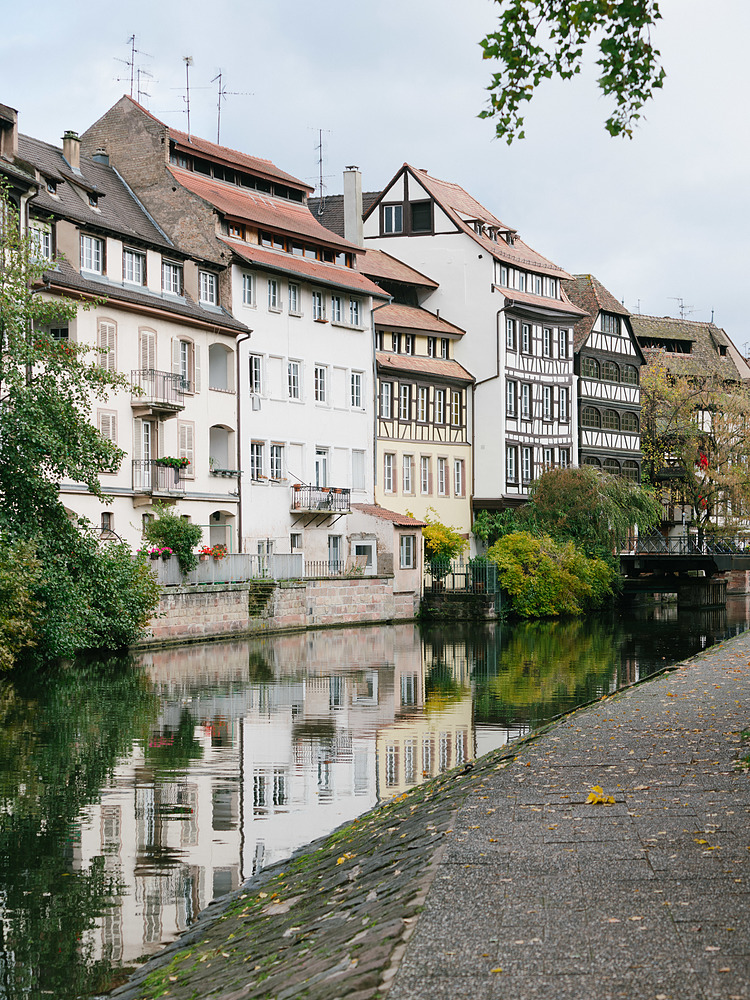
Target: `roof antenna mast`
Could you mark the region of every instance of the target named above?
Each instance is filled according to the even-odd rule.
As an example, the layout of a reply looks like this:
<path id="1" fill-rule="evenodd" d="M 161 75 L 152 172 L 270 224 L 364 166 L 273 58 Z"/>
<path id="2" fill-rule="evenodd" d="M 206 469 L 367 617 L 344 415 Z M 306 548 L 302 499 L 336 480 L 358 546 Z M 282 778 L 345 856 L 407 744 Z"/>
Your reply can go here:
<path id="1" fill-rule="evenodd" d="M 217 115 L 217 145 L 220 145 L 220 133 L 221 111 L 222 100 L 226 100 L 227 96 L 254 96 L 249 92 L 228 92 L 222 84 L 223 73 L 220 68 L 216 77 L 213 78 L 211 82 L 218 82 Z"/>
<path id="2" fill-rule="evenodd" d="M 135 89 L 135 78 L 136 74 L 135 63 L 135 55 L 137 54 L 149 58 L 153 58 L 150 54 L 146 53 L 141 50 L 136 49 L 136 35 L 132 34 L 127 40 L 127 43 L 130 47 L 130 58 L 126 60 L 120 59 L 116 56 L 116 61 L 123 63 L 128 67 L 129 72 L 130 94 L 131 99 L 133 98 Z M 118 77 L 118 82 L 123 79 Z"/>
<path id="3" fill-rule="evenodd" d="M 187 115 L 187 129 L 188 141 L 190 141 L 191 132 L 190 127 L 190 100 L 189 77 L 189 69 L 193 62 L 192 56 L 184 56 L 183 60 L 186 66 L 186 95 L 185 99 Z"/>

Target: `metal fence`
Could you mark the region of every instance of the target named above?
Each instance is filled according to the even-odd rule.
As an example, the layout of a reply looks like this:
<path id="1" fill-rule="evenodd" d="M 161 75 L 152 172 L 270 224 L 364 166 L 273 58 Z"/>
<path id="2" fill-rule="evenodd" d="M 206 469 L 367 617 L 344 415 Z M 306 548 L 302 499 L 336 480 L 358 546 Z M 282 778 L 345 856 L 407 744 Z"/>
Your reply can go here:
<path id="1" fill-rule="evenodd" d="M 152 369 L 131 370 L 131 385 L 133 398 L 145 404 L 165 407 L 171 409 L 184 409 L 184 393 L 185 383 L 181 375 Z"/>
<path id="2" fill-rule="evenodd" d="M 325 511 L 346 512 L 350 511 L 350 488 L 321 487 L 302 485 L 297 485 L 292 488 L 292 509 L 307 511 Z"/>
<path id="3" fill-rule="evenodd" d="M 500 589 L 497 577 L 497 566 L 493 563 L 469 563 L 434 560 L 425 564 L 424 593 L 448 592 L 479 593 L 498 593 Z"/>
<path id="4" fill-rule="evenodd" d="M 362 556 L 346 560 L 305 560 L 305 577 L 320 577 L 324 578 L 337 577 L 360 577 L 366 575 L 366 557 Z"/>
<path id="5" fill-rule="evenodd" d="M 229 583 L 239 583 L 257 579 L 301 579 L 305 574 L 304 560 L 301 553 L 260 555 L 239 553 L 226 555 L 223 559 L 210 558 L 200 561 L 197 568 L 192 572 L 182 576 L 177 558 L 173 556 L 166 560 L 153 560 L 152 564 L 159 583 L 166 586 Z"/>
<path id="6" fill-rule="evenodd" d="M 665 538 L 659 534 L 638 537 L 634 554 L 697 555 L 750 554 L 750 538 L 736 535 L 719 536 L 709 535 L 699 538 L 697 534 L 692 534 L 676 538 Z"/>
<path id="7" fill-rule="evenodd" d="M 158 460 L 132 460 L 132 475 L 133 491 L 141 493 L 176 495 L 183 495 L 186 489 L 183 470 L 160 464 Z"/>

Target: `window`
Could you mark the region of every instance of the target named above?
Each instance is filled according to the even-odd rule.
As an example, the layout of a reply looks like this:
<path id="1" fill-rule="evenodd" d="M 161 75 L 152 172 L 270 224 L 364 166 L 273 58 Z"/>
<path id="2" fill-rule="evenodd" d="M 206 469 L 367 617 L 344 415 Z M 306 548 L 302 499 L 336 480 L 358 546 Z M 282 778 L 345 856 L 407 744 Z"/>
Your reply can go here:
<path id="1" fill-rule="evenodd" d="M 244 240 L 245 238 L 245 225 L 235 222 L 228 222 L 228 236 Z"/>
<path id="2" fill-rule="evenodd" d="M 581 425 L 585 427 L 592 427 L 597 428 L 601 427 L 601 414 L 598 409 L 592 406 L 584 406 L 581 411 Z"/>
<path id="3" fill-rule="evenodd" d="M 458 391 L 451 391 L 451 422 L 452 426 L 457 427 L 461 426 L 461 393 Z"/>
<path id="4" fill-rule="evenodd" d="M 522 447 L 522 480 L 525 484 L 531 482 L 532 478 L 532 451 L 531 447 Z"/>
<path id="5" fill-rule="evenodd" d="M 273 480 L 279 480 L 283 478 L 283 445 L 279 444 L 272 444 L 270 447 L 270 478 Z"/>
<path id="6" fill-rule="evenodd" d="M 293 314 L 299 314 L 299 304 L 300 298 L 299 289 L 299 285 L 289 281 L 288 291 L 289 299 L 289 312 Z"/>
<path id="7" fill-rule="evenodd" d="M 436 355 L 436 337 L 427 337 L 427 356 L 433 359 Z"/>
<path id="8" fill-rule="evenodd" d="M 559 464 L 560 468 L 568 468 L 570 464 L 569 450 L 560 448 L 559 453 Z"/>
<path id="9" fill-rule="evenodd" d="M 314 393 L 316 402 L 325 403 L 327 399 L 327 367 L 320 365 L 315 365 L 314 376 Z"/>
<path id="10" fill-rule="evenodd" d="M 361 325 L 361 307 L 359 299 L 350 299 L 349 304 L 349 324 L 357 327 Z"/>
<path id="11" fill-rule="evenodd" d="M 531 419 L 531 385 L 524 383 L 521 387 L 521 417 L 524 419 Z"/>
<path id="12" fill-rule="evenodd" d="M 515 483 L 517 480 L 517 450 L 516 446 L 506 446 L 506 480 L 510 483 Z"/>
<path id="13" fill-rule="evenodd" d="M 408 384 L 400 384 L 399 389 L 399 420 L 404 421 L 409 421 L 411 417 L 411 386 Z"/>
<path id="14" fill-rule="evenodd" d="M 507 380 L 506 385 L 506 414 L 511 417 L 516 417 L 517 386 L 517 382 L 513 380 Z"/>
<path id="15" fill-rule="evenodd" d="M 603 332 L 612 334 L 619 335 L 620 331 L 620 317 L 603 311 L 601 320 Z"/>
<path id="16" fill-rule="evenodd" d="M 552 390 L 550 386 L 543 386 L 542 391 L 543 420 L 552 420 Z"/>
<path id="17" fill-rule="evenodd" d="M 280 311 L 278 287 L 278 283 L 277 279 L 268 279 L 267 283 L 268 295 L 268 309 L 274 311 Z"/>
<path id="18" fill-rule="evenodd" d="M 192 393 L 200 391 L 200 375 L 199 348 L 188 340 L 174 339 L 173 344 L 172 370 L 174 374 L 180 374 L 182 381 L 182 388 L 184 392 Z"/>
<path id="19" fill-rule="evenodd" d="M 36 256 L 40 259 L 47 260 L 52 260 L 52 233 L 51 224 L 33 219 L 29 224 L 29 232 L 34 248 Z"/>
<path id="20" fill-rule="evenodd" d="M 364 490 L 366 487 L 366 475 L 365 471 L 366 465 L 366 454 L 364 450 L 355 450 L 352 451 L 352 488 L 356 490 Z"/>
<path id="21" fill-rule="evenodd" d="M 546 471 L 554 467 L 554 450 L 546 446 L 543 450 L 543 466 L 545 471 Z"/>
<path id="22" fill-rule="evenodd" d="M 443 458 L 438 458 L 438 494 L 441 496 L 446 496 L 448 484 L 447 481 L 447 459 Z"/>
<path id="23" fill-rule="evenodd" d="M 301 397 L 301 393 L 300 370 L 301 366 L 299 361 L 288 361 L 288 398 L 299 400 Z"/>
<path id="24" fill-rule="evenodd" d="M 405 494 L 411 494 L 413 491 L 413 456 L 409 455 L 403 455 L 402 462 L 402 492 Z"/>
<path id="25" fill-rule="evenodd" d="M 114 516 L 112 512 L 106 511 L 101 513 L 101 529 L 103 533 L 110 533 L 114 531 Z"/>
<path id="26" fill-rule="evenodd" d="M 432 492 L 431 483 L 431 459 L 427 456 L 421 456 L 420 461 L 420 491 L 422 495 L 428 495 Z"/>
<path id="27" fill-rule="evenodd" d="M 80 245 L 81 269 L 99 274 L 103 274 L 104 264 L 104 245 L 101 239 L 81 234 Z"/>
<path id="28" fill-rule="evenodd" d="M 312 290 L 312 311 L 313 319 L 319 321 L 323 321 L 325 318 L 324 302 L 323 293 L 318 290 Z"/>
<path id="29" fill-rule="evenodd" d="M 416 536 L 411 534 L 402 534 L 400 537 L 400 569 L 411 569 L 415 568 Z"/>
<path id="30" fill-rule="evenodd" d="M 454 460 L 454 494 L 456 497 L 460 497 L 464 496 L 464 460 Z"/>
<path id="31" fill-rule="evenodd" d="M 383 230 L 384 234 L 397 233 L 403 232 L 403 205 L 387 205 L 383 206 Z"/>
<path id="32" fill-rule="evenodd" d="M 609 458 L 604 460 L 604 471 L 611 475 L 619 475 L 620 471 L 620 467 L 619 462 L 615 459 Z"/>
<path id="33" fill-rule="evenodd" d="M 527 354 L 531 353 L 531 332 L 529 324 L 522 324 L 522 329 L 521 348 L 522 352 Z"/>
<path id="34" fill-rule="evenodd" d="M 249 392 L 259 395 L 262 391 L 262 357 L 258 355 L 250 355 L 249 360 Z"/>
<path id="35" fill-rule="evenodd" d="M 549 328 L 544 328 L 543 333 L 543 356 L 549 358 L 552 354 L 552 330 Z"/>
<path id="36" fill-rule="evenodd" d="M 363 373 L 352 371 L 350 377 L 351 399 L 351 405 L 353 408 L 360 409 L 362 408 L 362 383 Z"/>
<path id="37" fill-rule="evenodd" d="M 170 261 L 162 261 L 162 290 L 168 294 L 181 295 L 183 284 L 183 269 L 181 265 Z"/>
<path id="38" fill-rule="evenodd" d="M 260 480 L 263 475 L 263 443 L 253 441 L 250 446 L 250 470 L 251 480 L 256 481 Z"/>
<path id="39" fill-rule="evenodd" d="M 432 204 L 428 201 L 416 202 L 410 204 L 411 216 L 411 231 L 415 233 L 422 232 L 430 232 L 432 229 Z"/>
<path id="40" fill-rule="evenodd" d="M 620 421 L 618 413 L 614 410 L 610 409 L 605 409 L 603 416 L 602 425 L 605 429 L 612 430 L 620 430 Z"/>
<path id="41" fill-rule="evenodd" d="M 501 265 L 499 269 L 499 281 L 500 285 L 504 287 L 508 287 L 508 270 L 507 266 Z"/>
<path id="42" fill-rule="evenodd" d="M 522 292 L 526 290 L 526 273 L 519 271 L 518 274 L 518 290 Z"/>
<path id="43" fill-rule="evenodd" d="M 341 296 L 337 295 L 332 295 L 331 300 L 331 321 L 337 323 L 341 323 L 342 308 L 341 307 Z"/>
<path id="44" fill-rule="evenodd" d="M 392 413 L 392 383 L 383 382 L 380 388 L 380 417 L 386 419 L 391 419 Z"/>
<path id="45" fill-rule="evenodd" d="M 384 454 L 383 481 L 383 488 L 386 493 L 393 493 L 394 489 L 394 456 L 391 452 Z"/>
<path id="46" fill-rule="evenodd" d="M 599 379 L 600 377 L 600 368 L 599 363 L 596 359 L 589 357 L 583 357 L 581 365 L 581 373 L 584 378 Z"/>
<path id="47" fill-rule="evenodd" d="M 317 448 L 315 455 L 315 483 L 316 487 L 321 487 L 328 486 L 328 451 L 324 448 Z"/>
<path id="48" fill-rule="evenodd" d="M 558 298 L 557 283 L 557 279 L 553 278 L 548 278 L 548 293 L 549 297 L 554 298 Z"/>
<path id="49" fill-rule="evenodd" d="M 395 334 L 391 334 L 391 351 L 394 353 L 398 353 L 400 349 L 400 335 L 393 333 Z"/>
<path id="50" fill-rule="evenodd" d="M 614 361 L 606 360 L 602 366 L 602 373 L 604 380 L 615 382 L 620 382 L 620 373 L 618 365 Z"/>
<path id="51" fill-rule="evenodd" d="M 242 279 L 242 300 L 244 305 L 249 306 L 256 306 L 256 294 L 255 290 L 256 286 L 255 275 L 251 274 L 243 274 Z"/>
<path id="52" fill-rule="evenodd" d="M 637 462 L 632 460 L 624 460 L 622 467 L 622 475 L 627 478 L 637 482 L 640 480 L 639 468 Z"/>
<path id="53" fill-rule="evenodd" d="M 184 470 L 183 475 L 188 478 L 194 478 L 195 470 L 194 440 L 195 436 L 194 424 L 191 422 L 184 422 L 180 421 L 177 426 L 178 442 L 178 457 L 187 459 L 188 465 Z"/>
<path id="54" fill-rule="evenodd" d="M 419 386 L 417 392 L 417 420 L 420 422 L 426 422 L 428 418 L 428 409 L 429 391 L 427 387 Z"/>
<path id="55" fill-rule="evenodd" d="M 514 320 L 508 319 L 506 322 L 506 346 L 508 350 L 515 351 L 516 347 L 516 324 Z"/>
<path id="56" fill-rule="evenodd" d="M 202 304 L 217 305 L 218 301 L 218 283 L 216 275 L 207 271 L 199 270 L 198 274 L 199 280 L 199 300 Z"/>
<path id="57" fill-rule="evenodd" d="M 98 333 L 99 366 L 111 372 L 117 370 L 116 359 L 116 327 L 114 323 L 103 320 L 99 322 Z"/>
<path id="58" fill-rule="evenodd" d="M 291 532 L 290 535 L 290 547 L 291 551 L 300 550 L 302 549 L 302 533 L 296 532 Z"/>
<path id="59" fill-rule="evenodd" d="M 407 355 L 414 355 L 414 336 L 410 334 L 405 334 L 403 337 L 403 353 Z"/>
<path id="60" fill-rule="evenodd" d="M 449 359 L 449 338 L 441 338 L 441 358 L 445 359 Z"/>
<path id="61" fill-rule="evenodd" d="M 156 334 L 153 330 L 141 329 L 139 332 L 139 364 L 141 371 L 156 369 Z"/>
<path id="62" fill-rule="evenodd" d="M 435 412 L 434 420 L 435 424 L 445 424 L 445 389 L 436 389 L 434 406 Z"/>
<path id="63" fill-rule="evenodd" d="M 639 385 L 639 375 L 638 370 L 635 366 L 629 365 L 623 365 L 621 378 L 623 383 L 633 385 Z"/>
<path id="64" fill-rule="evenodd" d="M 621 428 L 624 432 L 633 433 L 638 433 L 639 429 L 639 420 L 636 414 L 628 411 L 622 414 L 621 423 Z"/>
<path id="65" fill-rule="evenodd" d="M 562 422 L 567 422 L 569 418 L 568 413 L 569 413 L 568 400 L 568 389 L 562 386 L 559 390 L 559 420 Z"/>
<path id="66" fill-rule="evenodd" d="M 568 358 L 568 329 L 559 329 L 559 358 Z"/>
<path id="67" fill-rule="evenodd" d="M 115 444 L 117 443 L 117 413 L 113 411 L 99 410 L 97 424 L 100 433 L 105 439 Z"/>
<path id="68" fill-rule="evenodd" d="M 145 267 L 146 259 L 144 254 L 131 249 L 125 249 L 123 253 L 123 278 L 125 282 L 141 285 L 145 284 Z"/>

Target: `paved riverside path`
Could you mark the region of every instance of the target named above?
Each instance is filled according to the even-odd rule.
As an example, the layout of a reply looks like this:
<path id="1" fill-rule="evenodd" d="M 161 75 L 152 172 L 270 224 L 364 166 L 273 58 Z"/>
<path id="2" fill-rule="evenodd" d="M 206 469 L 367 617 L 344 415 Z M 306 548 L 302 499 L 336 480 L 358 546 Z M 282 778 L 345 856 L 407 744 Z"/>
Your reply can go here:
<path id="1" fill-rule="evenodd" d="M 469 773 L 454 772 L 421 786 L 267 870 L 199 919 L 184 936 L 112 995 L 121 1000 L 158 997 L 224 1000 L 253 998 L 341 1000 L 542 1000 L 733 1000 L 750 998 L 750 769 L 740 763 L 750 752 L 750 659 L 750 633 L 711 648 L 673 671 L 573 713 L 538 736 L 481 758 Z M 594 785 L 614 804 L 586 803 Z"/>

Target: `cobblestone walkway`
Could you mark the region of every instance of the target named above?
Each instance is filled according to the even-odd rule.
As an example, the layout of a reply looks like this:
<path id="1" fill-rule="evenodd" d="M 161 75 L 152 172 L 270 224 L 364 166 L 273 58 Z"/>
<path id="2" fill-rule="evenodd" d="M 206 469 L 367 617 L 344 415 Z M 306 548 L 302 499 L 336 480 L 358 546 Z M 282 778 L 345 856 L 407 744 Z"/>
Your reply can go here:
<path id="1" fill-rule="evenodd" d="M 258 876 L 241 891 L 209 910 L 188 932 L 113 994 L 119 1000 L 147 1000 L 161 996 L 183 1000 L 245 1000 L 251 998 L 330 1000 L 506 1000 L 750 1000 L 750 768 L 742 763 L 750 754 L 750 636 L 741 636 L 690 660 L 675 671 L 574 713 L 536 738 L 484 758 L 468 773 L 454 772 L 388 804 Z"/>

